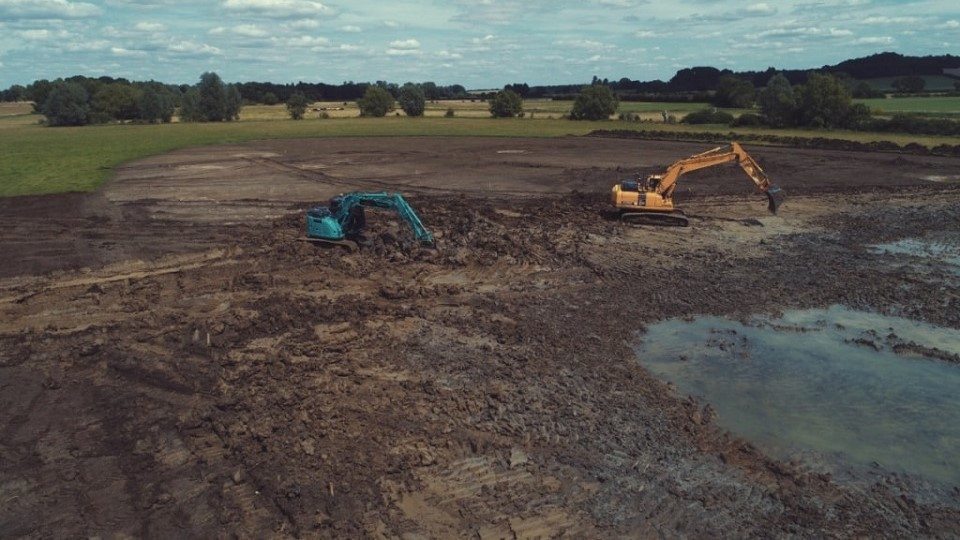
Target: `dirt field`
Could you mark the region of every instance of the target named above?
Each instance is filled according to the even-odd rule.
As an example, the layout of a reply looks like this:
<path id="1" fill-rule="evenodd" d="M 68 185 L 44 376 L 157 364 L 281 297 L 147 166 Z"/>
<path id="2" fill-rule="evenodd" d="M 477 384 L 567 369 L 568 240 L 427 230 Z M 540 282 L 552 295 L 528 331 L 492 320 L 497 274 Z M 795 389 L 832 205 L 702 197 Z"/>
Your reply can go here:
<path id="1" fill-rule="evenodd" d="M 676 199 L 692 217 L 691 228 L 626 227 L 609 218 L 607 193 L 614 182 L 710 148 L 703 144 L 598 139 L 365 139 L 270 142 L 185 150 L 124 165 L 100 193 L 0 200 L 0 530 L 4 537 L 102 537 L 541 538 L 960 536 L 960 487 L 944 495 L 921 481 L 879 471 L 869 478 L 837 479 L 800 463 L 777 462 L 715 426 L 710 406 L 678 394 L 643 371 L 629 345 L 644 325 L 660 319 L 699 314 L 743 315 L 837 304 L 960 328 L 959 276 L 935 266 L 919 272 L 906 257 L 870 251 L 869 244 L 935 234 L 941 242 L 960 242 L 960 159 L 747 147 L 790 197 L 777 217 L 766 214 L 766 199 L 734 165 L 685 176 Z M 420 249 L 392 214 L 370 211 L 364 248 L 353 255 L 300 242 L 305 208 L 352 189 L 402 191 L 437 238 L 437 250 Z"/>

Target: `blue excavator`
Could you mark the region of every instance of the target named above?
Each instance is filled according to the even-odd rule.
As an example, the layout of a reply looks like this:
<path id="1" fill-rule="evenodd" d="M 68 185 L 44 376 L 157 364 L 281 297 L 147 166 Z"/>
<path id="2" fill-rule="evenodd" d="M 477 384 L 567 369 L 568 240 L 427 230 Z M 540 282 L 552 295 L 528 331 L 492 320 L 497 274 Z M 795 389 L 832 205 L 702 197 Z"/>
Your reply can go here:
<path id="1" fill-rule="evenodd" d="M 305 240 L 316 243 L 341 246 L 355 252 L 359 248 L 355 240 L 366 227 L 365 207 L 395 210 L 410 228 L 418 241 L 423 245 L 432 246 L 434 242 L 432 234 L 426 229 L 414 210 L 401 195 L 382 192 L 371 193 L 354 192 L 340 195 L 331 199 L 328 206 L 311 207 L 307 212 L 307 235 Z"/>

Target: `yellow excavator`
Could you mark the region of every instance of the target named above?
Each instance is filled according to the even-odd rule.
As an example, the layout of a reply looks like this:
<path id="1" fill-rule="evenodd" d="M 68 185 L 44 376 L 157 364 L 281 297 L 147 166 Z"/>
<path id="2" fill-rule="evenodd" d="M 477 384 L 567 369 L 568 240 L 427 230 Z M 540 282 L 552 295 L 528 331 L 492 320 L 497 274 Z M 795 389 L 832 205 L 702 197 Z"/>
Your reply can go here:
<path id="1" fill-rule="evenodd" d="M 689 222 L 682 211 L 673 205 L 672 196 L 680 177 L 687 173 L 709 167 L 735 161 L 768 197 L 768 210 L 774 215 L 785 200 L 785 191 L 772 183 L 766 174 L 756 162 L 737 142 L 731 142 L 728 147 L 718 147 L 708 151 L 679 160 L 671 165 L 661 174 L 650 175 L 643 179 L 634 179 L 621 181 L 612 188 L 612 202 L 619 212 L 620 220 L 626 223 L 681 226 L 688 226 Z"/>

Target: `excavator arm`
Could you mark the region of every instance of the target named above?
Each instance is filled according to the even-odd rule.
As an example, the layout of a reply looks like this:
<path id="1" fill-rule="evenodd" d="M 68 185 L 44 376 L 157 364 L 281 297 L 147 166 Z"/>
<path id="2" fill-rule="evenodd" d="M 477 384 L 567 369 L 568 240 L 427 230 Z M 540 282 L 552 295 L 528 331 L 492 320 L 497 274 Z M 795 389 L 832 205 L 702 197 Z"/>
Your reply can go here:
<path id="1" fill-rule="evenodd" d="M 406 224 L 410 227 L 419 242 L 428 245 L 434 244 L 432 234 L 428 231 L 412 208 L 401 195 L 382 192 L 371 193 L 359 192 L 353 192 L 333 198 L 329 208 L 329 216 L 338 223 L 340 231 L 327 235 L 332 238 L 339 235 L 338 240 L 346 236 L 351 236 L 359 233 L 365 226 L 365 218 L 362 211 L 363 207 L 375 207 L 395 210 Z"/>
<path id="2" fill-rule="evenodd" d="M 737 162 L 759 189 L 767 194 L 769 201 L 768 209 L 774 214 L 782 203 L 784 198 L 782 190 L 772 182 L 756 161 L 736 142 L 731 142 L 729 148 L 720 147 L 677 161 L 670 166 L 660 178 L 658 183 L 654 189 L 665 199 L 670 199 L 680 177 L 687 173 L 733 161 Z"/>
<path id="3" fill-rule="evenodd" d="M 419 241 L 424 244 L 433 244 L 433 238 L 431 233 L 427 230 L 414 210 L 400 194 L 390 194 L 383 192 L 378 193 L 356 193 L 351 194 L 358 199 L 360 204 L 392 209 L 396 210 L 401 217 L 411 229 Z"/>

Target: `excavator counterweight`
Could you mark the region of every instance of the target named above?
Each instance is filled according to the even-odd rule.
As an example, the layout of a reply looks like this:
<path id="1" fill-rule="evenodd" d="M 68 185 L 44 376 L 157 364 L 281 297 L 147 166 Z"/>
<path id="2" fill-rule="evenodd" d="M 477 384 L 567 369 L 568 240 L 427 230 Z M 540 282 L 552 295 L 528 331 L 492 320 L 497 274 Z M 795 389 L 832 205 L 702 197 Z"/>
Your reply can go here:
<path id="1" fill-rule="evenodd" d="M 686 226 L 690 223 L 681 211 L 674 206 L 672 196 L 680 177 L 689 172 L 730 162 L 736 162 L 768 198 L 768 210 L 775 215 L 785 200 L 785 192 L 778 186 L 772 183 L 758 163 L 736 142 L 731 142 L 728 148 L 720 147 L 679 160 L 668 167 L 662 174 L 650 175 L 644 179 L 626 180 L 614 185 L 612 191 L 612 202 L 619 212 L 621 221 L 634 224 L 648 224 Z"/>

